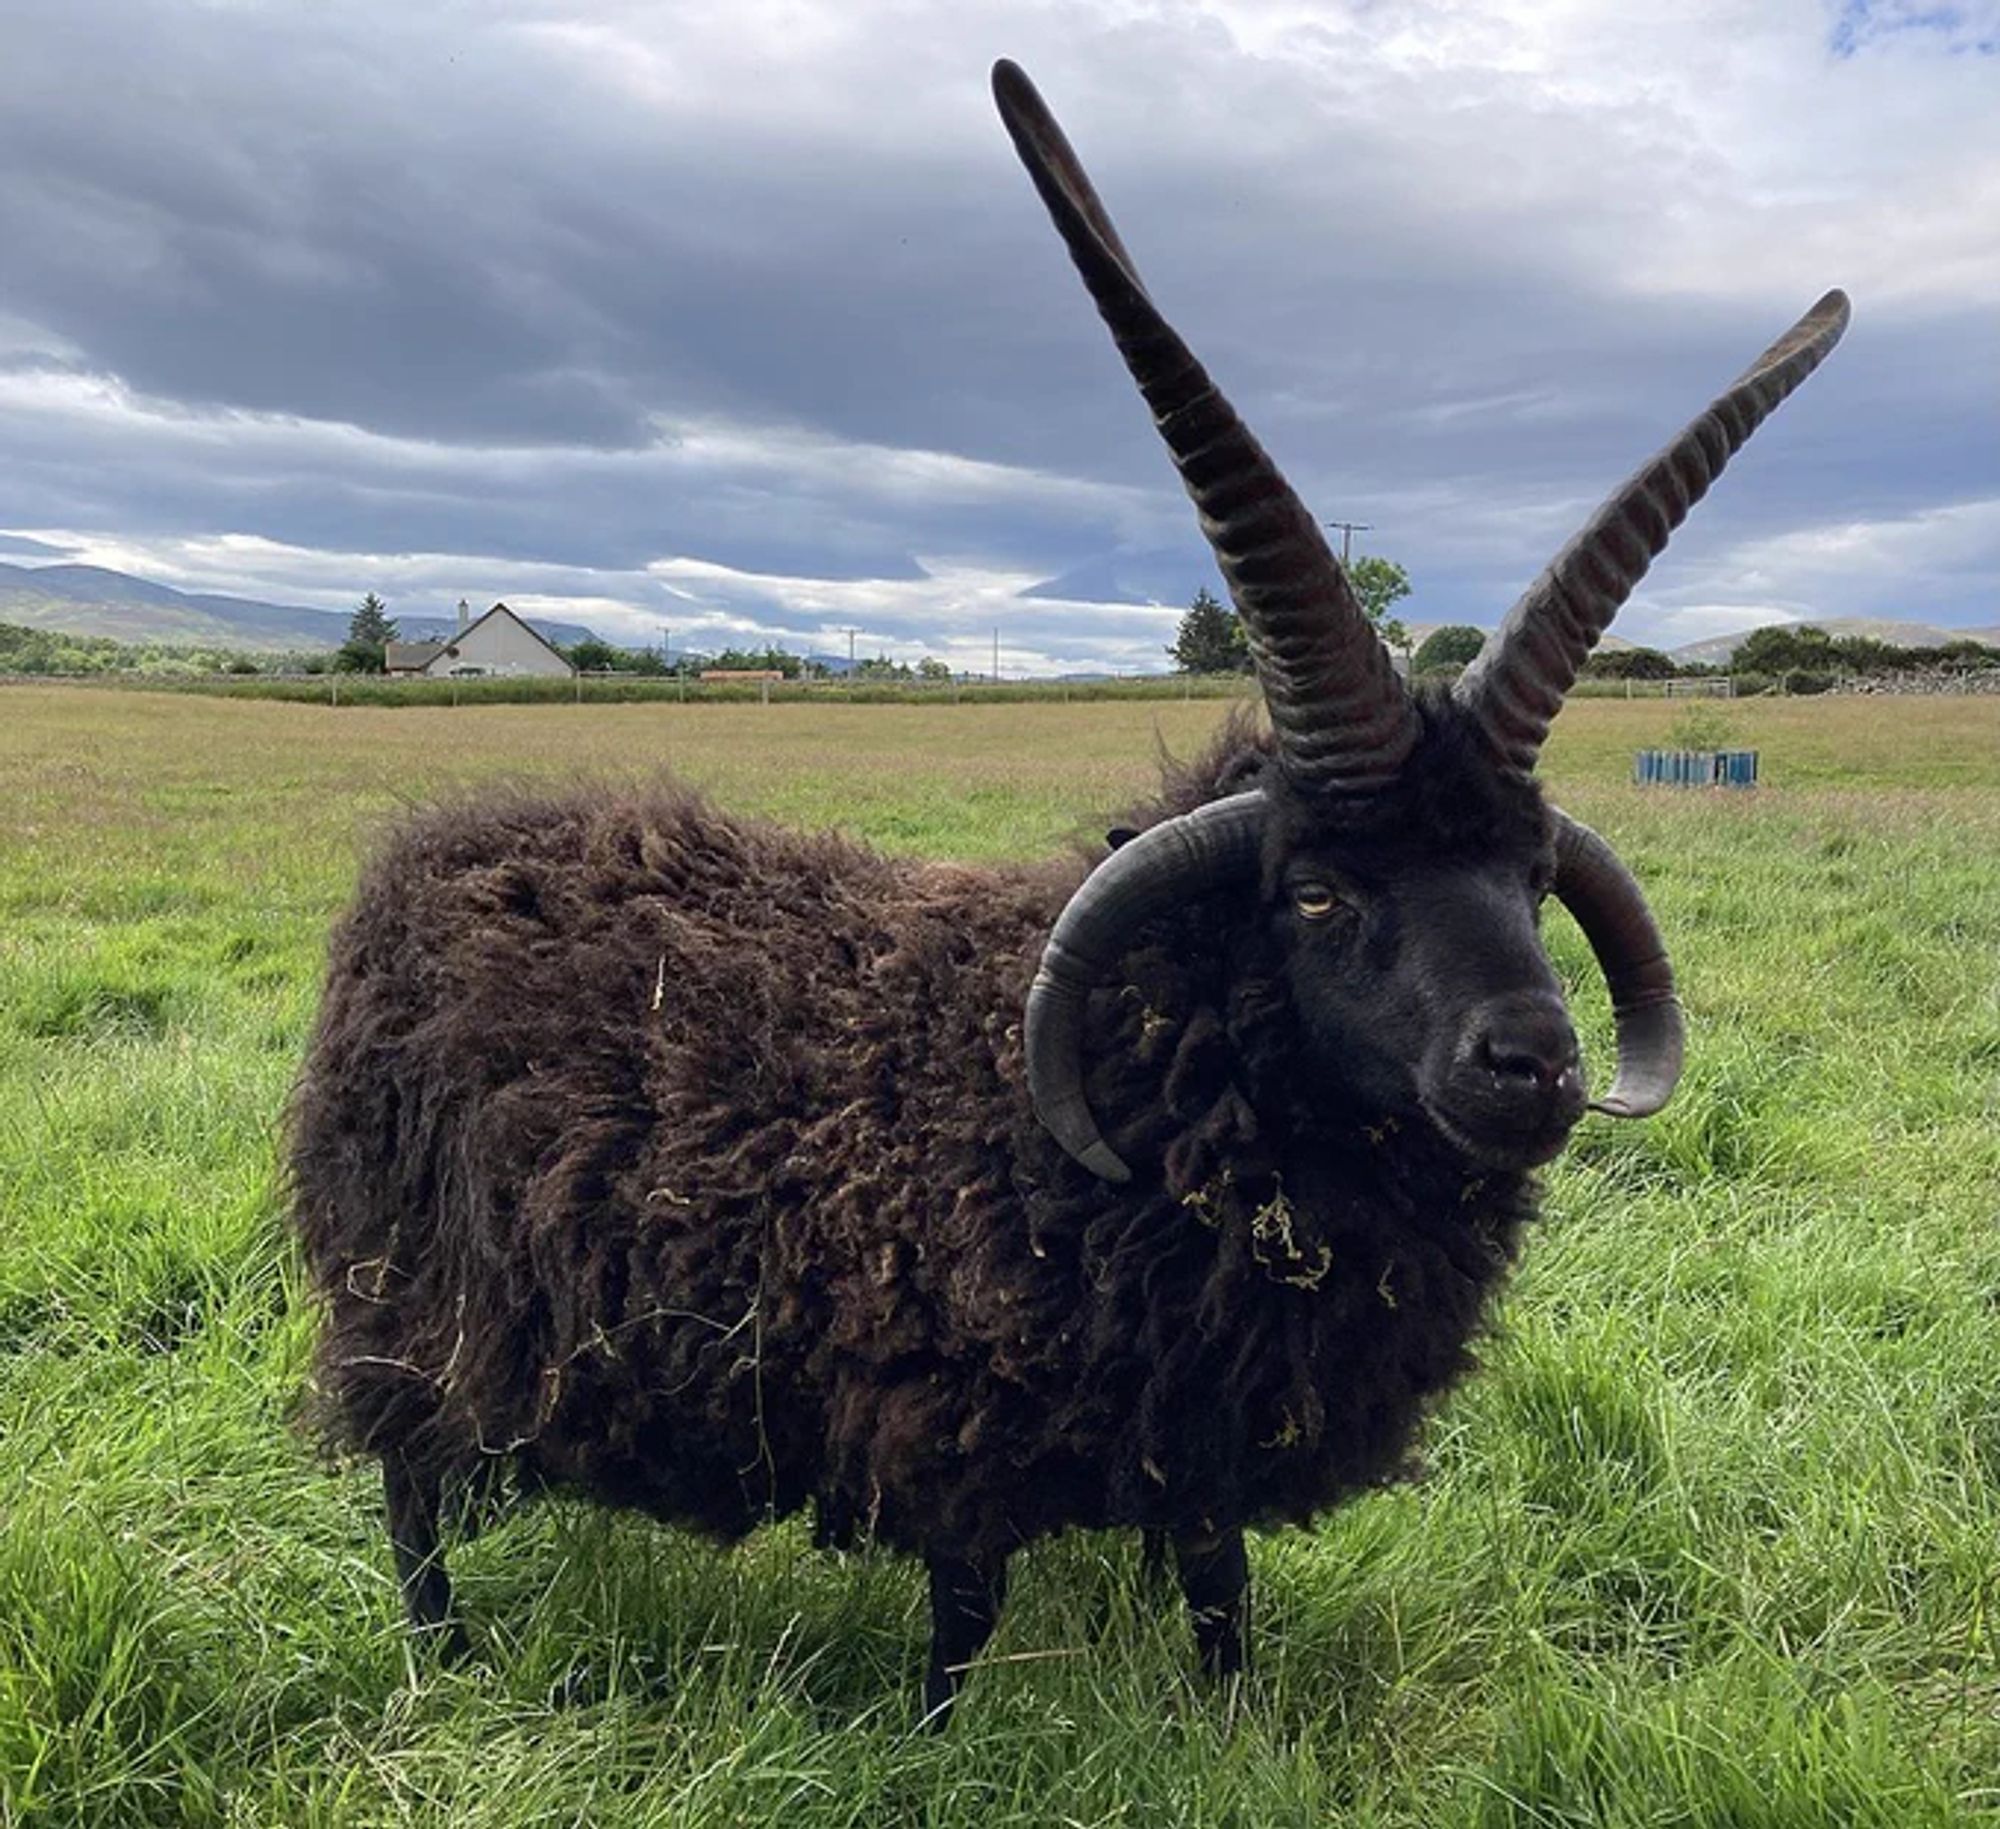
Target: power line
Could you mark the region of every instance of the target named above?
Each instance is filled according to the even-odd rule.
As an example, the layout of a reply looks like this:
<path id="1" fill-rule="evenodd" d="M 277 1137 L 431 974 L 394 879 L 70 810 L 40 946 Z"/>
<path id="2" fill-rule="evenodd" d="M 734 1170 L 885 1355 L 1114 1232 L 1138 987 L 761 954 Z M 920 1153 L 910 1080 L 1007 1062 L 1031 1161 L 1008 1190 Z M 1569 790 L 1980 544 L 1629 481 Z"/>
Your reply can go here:
<path id="1" fill-rule="evenodd" d="M 1341 562 L 1344 568 L 1350 561 L 1352 535 L 1356 532 L 1372 530 L 1372 524 L 1359 523 L 1337 520 L 1331 520 L 1323 523 L 1326 527 L 1338 529 L 1342 532 Z"/>

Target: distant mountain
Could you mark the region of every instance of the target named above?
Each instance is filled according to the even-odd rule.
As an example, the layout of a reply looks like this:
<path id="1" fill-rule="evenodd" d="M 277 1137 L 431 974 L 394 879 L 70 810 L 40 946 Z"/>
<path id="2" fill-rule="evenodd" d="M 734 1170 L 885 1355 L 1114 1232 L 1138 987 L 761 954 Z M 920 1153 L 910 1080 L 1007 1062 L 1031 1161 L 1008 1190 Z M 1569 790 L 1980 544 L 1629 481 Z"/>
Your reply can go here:
<path id="1" fill-rule="evenodd" d="M 346 637 L 348 614 L 218 595 L 187 593 L 104 568 L 69 564 L 25 567 L 0 562 L 0 621 L 74 635 L 103 636 L 131 643 L 164 643 L 256 650 L 338 647 Z M 410 639 L 436 638 L 455 628 L 455 617 L 398 617 L 402 632 Z M 528 619 L 543 637 L 564 644 L 586 639 L 592 631 L 582 625 Z"/>
<path id="2" fill-rule="evenodd" d="M 1028 585 L 1016 595 L 1025 600 L 1181 605 L 1192 595 L 1189 579 L 1213 581 L 1213 571 L 1201 567 L 1199 546 L 1150 549 L 1098 555 L 1066 571 Z"/>
<path id="3" fill-rule="evenodd" d="M 2000 624 L 1973 628 L 1949 628 L 1917 622 L 1861 617 L 1830 617 L 1802 619 L 1833 637 L 1864 637 L 1903 647 L 1938 647 L 1954 641 L 1971 640 L 2000 647 Z M 1739 645 L 1760 626 L 1795 626 L 1790 619 L 1774 618 L 1768 623 L 1670 649 L 1671 657 L 1684 664 L 1725 665 Z"/>

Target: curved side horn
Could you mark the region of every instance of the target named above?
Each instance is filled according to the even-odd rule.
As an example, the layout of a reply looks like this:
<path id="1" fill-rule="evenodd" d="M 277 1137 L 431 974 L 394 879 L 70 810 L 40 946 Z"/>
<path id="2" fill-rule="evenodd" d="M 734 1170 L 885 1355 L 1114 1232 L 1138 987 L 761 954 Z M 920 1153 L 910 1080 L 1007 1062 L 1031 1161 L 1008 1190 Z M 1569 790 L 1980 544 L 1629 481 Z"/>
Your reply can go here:
<path id="1" fill-rule="evenodd" d="M 1504 762 L 1524 773 L 1532 769 L 1551 723 L 1584 660 L 1681 521 L 1765 418 L 1812 372 L 1839 340 L 1851 315 L 1847 295 L 1836 289 L 1829 292 L 1674 440 L 1614 493 L 1509 611 L 1496 635 L 1460 678 L 1454 695 L 1467 706 Z"/>
<path id="2" fill-rule="evenodd" d="M 1119 237 L 1066 138 L 1024 72 L 1004 59 L 993 68 L 993 89 L 1003 122 L 1166 441 L 1246 628 L 1288 777 L 1309 788 L 1355 793 L 1374 791 L 1393 778 L 1416 741 L 1418 724 L 1407 694 L 1313 517 L 1189 350 L 1151 302 Z"/>
<path id="3" fill-rule="evenodd" d="M 1610 988 L 1616 1025 L 1618 1064 L 1613 1086 L 1590 1108 L 1616 1117 L 1635 1118 L 1651 1115 L 1668 1103 L 1680 1075 L 1684 1051 L 1684 1023 L 1664 942 L 1635 878 L 1600 835 L 1558 809 L 1550 808 L 1556 824 L 1557 867 L 1554 891 L 1581 926 Z"/>
<path id="4" fill-rule="evenodd" d="M 1024 1037 L 1028 1082 L 1036 1114 L 1065 1150 L 1088 1170 L 1113 1183 L 1128 1181 L 1130 1171 L 1103 1140 L 1088 1106 L 1083 1086 L 1083 1034 L 1088 994 L 1111 970 L 1129 939 L 1144 923 L 1209 890 L 1257 874 L 1268 805 L 1260 789 L 1212 802 L 1148 830 L 1117 849 L 1091 872 L 1066 905 L 1048 940 L 1026 1006 Z"/>

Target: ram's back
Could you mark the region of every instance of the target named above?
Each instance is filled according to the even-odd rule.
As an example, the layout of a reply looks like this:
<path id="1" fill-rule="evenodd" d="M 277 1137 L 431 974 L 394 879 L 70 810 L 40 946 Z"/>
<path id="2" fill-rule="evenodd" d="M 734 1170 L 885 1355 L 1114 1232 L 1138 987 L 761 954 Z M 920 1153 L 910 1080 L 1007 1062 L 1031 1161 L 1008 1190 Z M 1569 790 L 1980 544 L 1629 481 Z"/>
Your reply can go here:
<path id="1" fill-rule="evenodd" d="M 923 1239 L 951 1232 L 955 1206 L 974 1180 L 1002 1199 L 1009 1136 L 1025 1119 L 1015 1067 L 1020 994 L 1059 882 L 880 857 L 850 841 L 726 817 L 693 793 L 490 797 L 413 817 L 373 859 L 331 947 L 324 1005 L 290 1112 L 295 1221 L 327 1315 L 317 1367 L 327 1433 L 343 1447 L 402 1450 L 459 1467 L 502 1448 L 535 1459 L 549 1475 L 729 1534 L 765 1507 L 797 1504 L 819 1480 L 843 1353 L 896 1350 L 883 1333 L 944 1320 L 941 1301 L 909 1299 Z"/>

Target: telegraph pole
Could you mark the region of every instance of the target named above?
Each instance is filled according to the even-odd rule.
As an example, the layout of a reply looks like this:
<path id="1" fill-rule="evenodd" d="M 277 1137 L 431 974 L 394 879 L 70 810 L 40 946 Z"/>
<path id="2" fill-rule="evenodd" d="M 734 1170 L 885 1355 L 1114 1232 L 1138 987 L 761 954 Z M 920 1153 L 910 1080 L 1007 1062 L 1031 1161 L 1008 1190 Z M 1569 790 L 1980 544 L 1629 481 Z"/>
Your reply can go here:
<path id="1" fill-rule="evenodd" d="M 993 680 L 996 685 L 1000 682 L 1000 629 L 996 626 L 993 632 L 993 665 L 992 672 Z"/>
<path id="2" fill-rule="evenodd" d="M 859 632 L 857 628 L 849 627 L 841 631 L 848 637 L 849 656 L 849 676 L 851 677 L 855 669 L 855 641 Z"/>
<path id="3" fill-rule="evenodd" d="M 1352 534 L 1358 531 L 1372 531 L 1372 524 L 1335 520 L 1323 524 L 1328 527 L 1342 531 L 1341 562 L 1344 568 L 1349 564 L 1350 560 Z"/>

